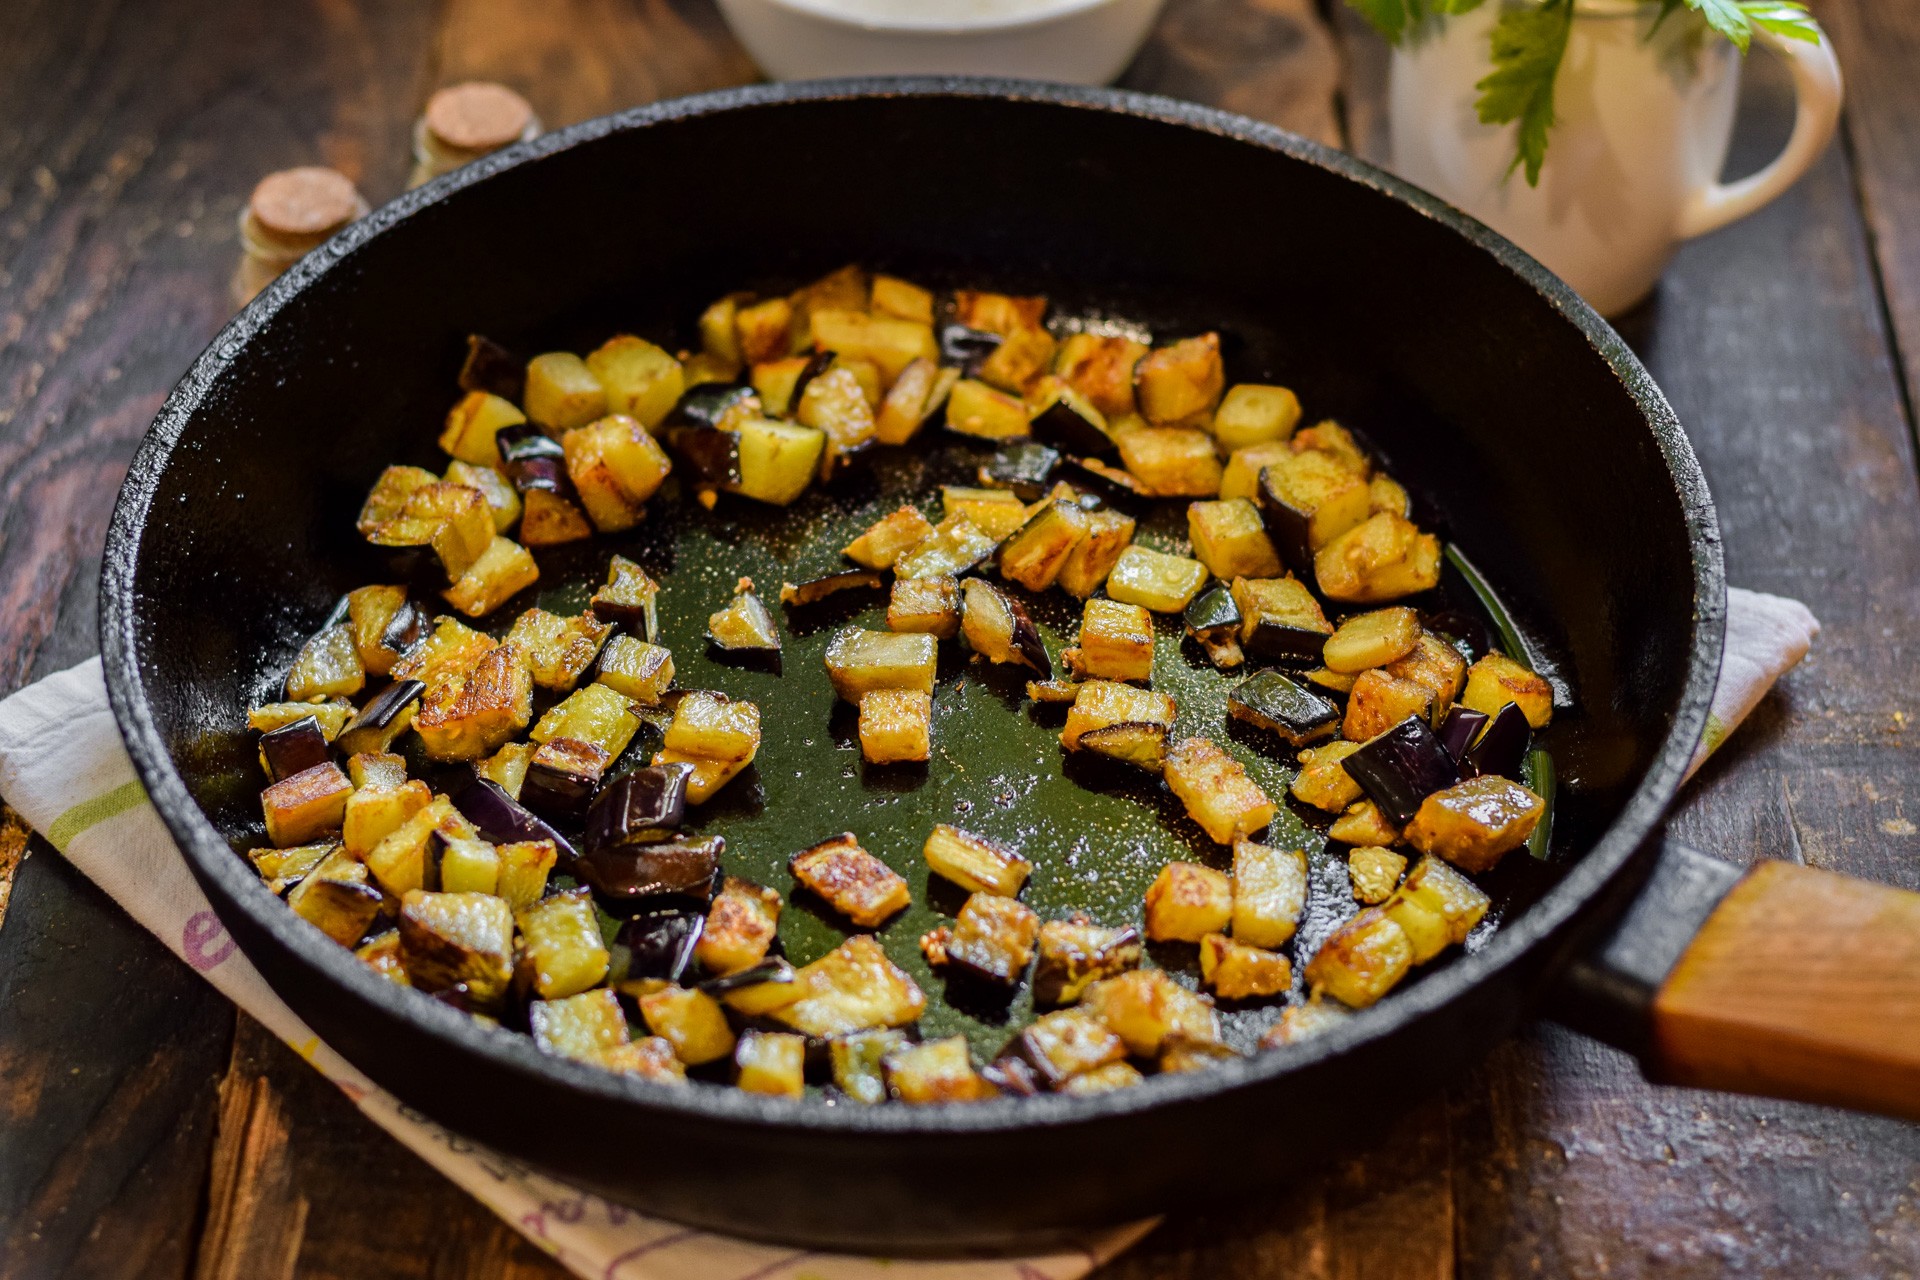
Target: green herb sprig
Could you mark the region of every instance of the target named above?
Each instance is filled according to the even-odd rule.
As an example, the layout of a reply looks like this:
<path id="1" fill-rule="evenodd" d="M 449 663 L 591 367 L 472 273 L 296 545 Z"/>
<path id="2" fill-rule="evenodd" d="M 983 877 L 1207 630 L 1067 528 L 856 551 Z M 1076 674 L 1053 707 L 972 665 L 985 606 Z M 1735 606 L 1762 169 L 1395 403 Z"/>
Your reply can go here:
<path id="1" fill-rule="evenodd" d="M 1496 22 L 1490 40 L 1491 71 L 1478 82 L 1477 116 L 1483 123 L 1499 125 L 1518 122 L 1516 153 L 1508 172 L 1522 168 L 1529 186 L 1537 186 L 1554 117 L 1554 89 L 1574 17 L 1575 0 L 1541 0 L 1505 6 Z M 1746 53 L 1756 32 L 1761 31 L 1816 44 L 1821 35 L 1800 0 L 1641 0 L 1660 9 L 1651 32 L 1682 7 L 1698 13 L 1709 27 Z M 1347 0 L 1389 42 L 1398 45 L 1423 19 L 1464 14 L 1477 8 L 1485 0 Z"/>

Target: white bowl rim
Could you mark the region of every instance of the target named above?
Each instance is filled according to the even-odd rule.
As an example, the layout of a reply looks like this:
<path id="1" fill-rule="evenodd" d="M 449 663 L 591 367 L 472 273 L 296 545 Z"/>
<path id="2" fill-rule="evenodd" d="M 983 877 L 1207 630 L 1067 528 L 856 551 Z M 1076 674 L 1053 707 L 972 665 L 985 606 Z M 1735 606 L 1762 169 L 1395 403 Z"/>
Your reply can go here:
<path id="1" fill-rule="evenodd" d="M 959 35 L 1016 30 L 1040 25 L 1119 2 L 1115 0 L 1051 0 L 1032 9 L 1004 16 L 954 21 L 922 21 L 854 15 L 836 8 L 827 0 L 759 0 L 772 7 L 785 9 L 853 29 L 914 35 Z"/>

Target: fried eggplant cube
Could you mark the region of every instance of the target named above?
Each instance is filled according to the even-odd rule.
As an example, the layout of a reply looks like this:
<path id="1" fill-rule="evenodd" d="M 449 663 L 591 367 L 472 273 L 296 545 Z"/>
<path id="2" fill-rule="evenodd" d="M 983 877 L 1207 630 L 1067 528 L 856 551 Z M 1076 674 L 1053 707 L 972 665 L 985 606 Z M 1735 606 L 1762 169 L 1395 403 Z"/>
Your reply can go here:
<path id="1" fill-rule="evenodd" d="M 438 888 L 434 837 L 438 834 L 464 838 L 476 834 L 446 797 L 437 797 L 403 821 L 361 857 L 384 892 L 397 897 L 413 890 Z"/>
<path id="2" fill-rule="evenodd" d="M 602 533 L 617 532 L 637 524 L 642 505 L 656 492 L 672 468 L 671 460 L 663 448 L 637 420 L 624 414 L 613 414 L 567 432 L 562 438 L 568 472 L 588 516 Z"/>
<path id="3" fill-rule="evenodd" d="M 1112 418 L 1135 413 L 1137 408 L 1134 386 L 1134 369 L 1150 349 L 1147 345 L 1133 338 L 1080 333 L 1068 336 L 1056 353 L 1054 371 L 1105 416 Z"/>
<path id="4" fill-rule="evenodd" d="M 474 761 L 491 754 L 528 725 L 532 710 L 532 679 L 521 650 L 511 644 L 502 644 L 486 652 L 467 675 L 447 674 L 429 684 L 412 724 L 430 758 L 447 761 Z"/>
<path id="5" fill-rule="evenodd" d="M 285 682 L 286 696 L 289 701 L 304 702 L 337 697 L 352 697 L 365 687 L 365 672 L 350 624 L 339 624 L 324 628 L 305 643 L 293 663 Z"/>
<path id="6" fill-rule="evenodd" d="M 409 607 L 407 591 L 404 586 L 373 585 L 348 592 L 349 626 L 361 665 L 367 675 L 386 676 L 423 627 L 426 619 L 417 611 Z"/>
<path id="7" fill-rule="evenodd" d="M 888 1100 L 882 1063 L 888 1053 L 909 1043 L 906 1033 L 892 1030 L 862 1032 L 836 1037 L 829 1042 L 829 1061 L 834 1084 L 853 1101 L 865 1105 L 875 1105 Z"/>
<path id="8" fill-rule="evenodd" d="M 874 570 L 891 569 L 900 556 L 932 534 L 935 528 L 924 514 L 914 507 L 903 505 L 873 524 L 843 549 L 844 555 L 863 567 Z"/>
<path id="9" fill-rule="evenodd" d="M 675 671 L 671 651 L 664 647 L 625 635 L 615 635 L 607 641 L 600 655 L 596 681 L 631 701 L 647 705 L 656 705 L 671 686 Z"/>
<path id="10" fill-rule="evenodd" d="M 961 623 L 960 594 L 957 582 L 951 577 L 929 577 L 914 579 L 896 579 L 891 587 L 887 618 L 889 629 L 896 632 L 929 634 L 938 639 L 951 639 L 959 633 Z"/>
<path id="11" fill-rule="evenodd" d="M 515 917 L 522 937 L 524 979 L 540 999 L 555 999 L 581 992 L 601 982 L 607 974 L 610 957 L 595 913 L 590 891 L 584 887 L 549 896 L 519 911 Z"/>
<path id="12" fill-rule="evenodd" d="M 1385 902 L 1392 896 L 1407 865 L 1407 858 L 1386 848 L 1377 846 L 1359 846 L 1351 849 L 1348 856 L 1349 877 L 1354 898 L 1364 904 L 1375 905 Z"/>
<path id="13" fill-rule="evenodd" d="M 1292 986 L 1291 964 L 1285 956 L 1231 939 L 1220 933 L 1211 933 L 1200 941 L 1200 959 L 1203 981 L 1219 998 L 1235 1000 L 1269 997 L 1286 993 Z"/>
<path id="14" fill-rule="evenodd" d="M 1116 438 L 1124 468 L 1152 495 L 1163 497 L 1216 497 L 1224 474 L 1211 437 L 1203 430 L 1175 426 L 1136 427 L 1117 429 Z"/>
<path id="15" fill-rule="evenodd" d="M 372 786 L 358 788 L 346 799 L 342 822 L 342 838 L 349 852 L 356 858 L 365 859 L 382 841 L 428 805 L 432 799 L 432 794 L 425 781 L 411 780 L 396 786 Z"/>
<path id="16" fill-rule="evenodd" d="M 1237 384 L 1227 390 L 1213 416 L 1211 428 L 1219 448 L 1228 453 L 1252 445 L 1285 440 L 1294 430 L 1300 418 L 1301 408 L 1296 394 L 1286 387 L 1257 384 Z"/>
<path id="17" fill-rule="evenodd" d="M 1094 1095 L 1136 1086 L 1145 1082 L 1145 1076 L 1129 1062 L 1122 1061 L 1109 1064 L 1070 1078 L 1059 1087 L 1059 1093 L 1070 1095 Z"/>
<path id="18" fill-rule="evenodd" d="M 1116 564 L 1131 543 L 1136 527 L 1134 519 L 1110 508 L 1083 512 L 1088 535 L 1073 547 L 1054 584 L 1077 598 L 1087 599 L 1107 581 Z"/>
<path id="19" fill-rule="evenodd" d="M 1144 952 L 1139 931 L 1131 926 L 1108 928 L 1095 925 L 1088 917 L 1078 914 L 1068 919 L 1043 923 L 1038 934 L 1038 956 L 1033 979 L 1034 998 L 1037 1005 L 1071 1004 L 1079 999 L 1090 985 L 1138 967 Z"/>
<path id="20" fill-rule="evenodd" d="M 1327 668 L 1335 672 L 1353 675 L 1375 668 L 1383 668 L 1411 654 L 1418 647 L 1423 632 L 1416 610 L 1402 606 L 1366 612 L 1344 619 L 1324 644 L 1322 660 Z"/>
<path id="21" fill-rule="evenodd" d="M 1314 564 L 1313 555 L 1367 520 L 1372 510 L 1368 483 L 1329 455 L 1316 451 L 1288 452 L 1272 457 L 1258 473 L 1256 497 L 1273 544 L 1290 569 L 1304 573 Z"/>
<path id="22" fill-rule="evenodd" d="M 617 996 L 610 988 L 598 988 L 554 1000 L 536 1000 L 528 1005 L 529 1028 L 537 1047 L 546 1052 L 583 1062 L 596 1063 L 607 1053 L 631 1041 L 631 1033 Z"/>
<path id="23" fill-rule="evenodd" d="M 496 535 L 481 554 L 441 596 L 467 617 L 478 618 L 491 613 L 519 592 L 533 585 L 539 578 L 538 566 L 526 548 L 506 537 Z"/>
<path id="24" fill-rule="evenodd" d="M 1135 388 L 1140 412 L 1148 421 L 1160 424 L 1184 423 L 1211 413 L 1220 400 L 1225 386 L 1218 334 L 1208 333 L 1155 349 L 1140 360 L 1135 370 Z"/>
<path id="25" fill-rule="evenodd" d="M 1189 534 L 1195 557 L 1223 582 L 1241 578 L 1272 578 L 1282 574 L 1282 563 L 1265 531 L 1259 511 L 1249 499 L 1239 498 L 1190 503 L 1187 510 Z"/>
<path id="26" fill-rule="evenodd" d="M 1494 717 L 1510 702 L 1516 704 L 1534 729 L 1544 728 L 1550 722 L 1553 708 L 1553 688 L 1549 682 L 1518 662 L 1501 654 L 1486 654 L 1468 669 L 1464 691 L 1459 698 L 1460 705 Z"/>
<path id="27" fill-rule="evenodd" d="M 1048 1088 L 1057 1089 L 1071 1078 L 1125 1059 L 1127 1046 L 1104 1022 L 1087 1010 L 1075 1008 L 1045 1013 L 1020 1032 L 1003 1052 L 1003 1056 L 1016 1056 L 1030 1066 Z"/>
<path id="28" fill-rule="evenodd" d="M 1328 834 L 1331 839 L 1357 847 L 1390 847 L 1400 841 L 1402 833 L 1388 818 L 1375 800 L 1363 799 L 1350 806 L 1329 827 Z"/>
<path id="29" fill-rule="evenodd" d="M 735 594 L 727 606 L 709 616 L 707 628 L 709 638 L 720 650 L 742 652 L 780 652 L 781 636 L 772 615 L 753 589 L 753 579 L 742 577 L 737 584 Z"/>
<path id="30" fill-rule="evenodd" d="M 452 457 L 476 466 L 495 468 L 500 467 L 501 459 L 495 437 L 500 428 L 523 424 L 527 419 L 511 401 L 484 391 L 470 391 L 448 412 L 439 441 L 440 448 Z"/>
<path id="31" fill-rule="evenodd" d="M 940 367 L 932 361 L 920 359 L 909 364 L 890 387 L 877 412 L 875 438 L 880 444 L 899 445 L 911 440 L 931 416 L 942 409 L 960 377 L 960 370 Z"/>
<path id="32" fill-rule="evenodd" d="M 268 838 L 276 847 L 284 848 L 311 843 L 322 834 L 340 829 L 344 820 L 348 799 L 353 791 L 352 782 L 336 765 L 330 761 L 302 771 L 270 785 L 260 794 Z"/>
<path id="33" fill-rule="evenodd" d="M 1210 998 L 1181 986 L 1163 970 L 1133 969 L 1088 987 L 1080 1005 L 1099 1018 L 1122 1039 L 1131 1054 L 1145 1058 L 1156 1058 L 1167 1039 L 1175 1034 L 1200 1043 L 1220 1040 L 1217 1018 Z"/>
<path id="34" fill-rule="evenodd" d="M 401 958 L 411 985 L 429 993 L 463 988 L 468 999 L 480 1007 L 491 1007 L 503 997 L 514 966 L 513 911 L 497 896 L 474 893 L 436 893 L 415 889 L 403 895 L 399 916 Z"/>
<path id="35" fill-rule="evenodd" d="M 962 614 L 961 633 L 973 651 L 993 663 L 1024 665 L 1037 672 L 1043 679 L 1052 678 L 1052 663 L 1040 633 L 1023 605 L 982 578 L 968 578 L 961 585 Z"/>
<path id="36" fill-rule="evenodd" d="M 1301 752 L 1302 767 L 1289 788 L 1293 797 L 1303 803 L 1327 812 L 1338 813 L 1362 797 L 1362 788 L 1344 769 L 1341 762 L 1361 747 L 1359 742 L 1336 741 Z"/>
<path id="37" fill-rule="evenodd" d="M 658 634 L 657 601 L 660 585 L 638 564 L 617 554 L 610 562 L 607 581 L 589 600 L 589 609 L 598 618 L 642 640 L 654 641 Z"/>
<path id="38" fill-rule="evenodd" d="M 759 707 L 752 701 L 730 699 L 719 692 L 695 691 L 682 697 L 665 732 L 664 747 L 669 751 L 724 762 L 749 762 L 755 757 L 761 738 Z"/>
<path id="39" fill-rule="evenodd" d="M 966 1037 L 957 1035 L 943 1039 L 900 1046 L 887 1053 L 883 1060 L 883 1068 L 889 1094 L 898 1101 L 914 1105 L 984 1101 L 998 1095 L 998 1090 L 973 1067 Z"/>
<path id="40" fill-rule="evenodd" d="M 1147 608 L 1110 599 L 1090 599 L 1085 603 L 1077 645 L 1062 654 L 1064 663 L 1075 678 L 1146 682 L 1152 678 L 1154 626 Z"/>
<path id="41" fill-rule="evenodd" d="M 496 846 L 499 865 L 495 893 L 517 911 L 531 906 L 544 897 L 548 877 L 557 861 L 557 846 L 551 839 L 510 843 Z"/>
<path id="42" fill-rule="evenodd" d="M 999 389 L 982 380 L 962 378 L 954 384 L 946 402 L 945 419 L 948 429 L 962 435 L 991 440 L 1003 440 L 1027 437 L 1030 433 L 1030 424 L 1025 403 L 1019 396 Z"/>
<path id="43" fill-rule="evenodd" d="M 1219 499 L 1245 498 L 1254 501 L 1260 507 L 1265 518 L 1261 473 L 1268 467 L 1283 463 L 1295 456 L 1284 440 L 1242 446 L 1231 452 L 1223 471 Z M 1292 563 L 1287 548 L 1276 542 L 1276 548 L 1294 569 L 1303 567 Z M 1270 541 L 1277 535 L 1273 525 L 1268 523 Z"/>
<path id="44" fill-rule="evenodd" d="M 1411 716 L 1429 722 L 1433 721 L 1436 702 L 1433 690 L 1426 685 L 1396 678 L 1376 668 L 1359 674 L 1349 694 L 1341 731 L 1349 741 L 1364 742 L 1388 730 Z"/>
<path id="45" fill-rule="evenodd" d="M 1287 1006 L 1279 1019 L 1263 1036 L 1258 1047 L 1262 1049 L 1271 1049 L 1303 1041 L 1333 1028 L 1352 1016 L 1348 1010 L 1337 1004 L 1323 1001 L 1310 1001 L 1306 1003 Z"/>
<path id="46" fill-rule="evenodd" d="M 977 526 L 962 513 L 943 518 L 934 533 L 897 558 L 894 569 L 897 578 L 907 579 L 935 576 L 956 577 L 982 562 L 992 553 L 999 540 Z"/>
<path id="47" fill-rule="evenodd" d="M 738 424 L 740 480 L 729 491 L 771 505 L 788 506 L 813 483 L 827 454 L 829 440 L 825 431 L 765 418 L 753 418 Z"/>
<path id="48" fill-rule="evenodd" d="M 695 951 L 696 958 L 710 972 L 723 976 L 747 970 L 763 961 L 775 938 L 783 900 L 776 891 L 743 878 L 728 876 L 711 906 Z"/>
<path id="49" fill-rule="evenodd" d="M 1249 776 L 1238 760 L 1214 743 L 1204 738 L 1186 738 L 1169 749 L 1164 772 L 1169 786 L 1208 836 L 1220 844 L 1230 845 L 1266 827 L 1277 810 L 1273 802 Z"/>
<path id="50" fill-rule="evenodd" d="M 1384 909 L 1406 931 L 1413 949 L 1412 963 L 1423 964 L 1452 944 L 1464 943 L 1469 933 L 1483 919 L 1490 905 L 1490 897 L 1465 877 L 1436 857 L 1422 856 Z"/>
<path id="51" fill-rule="evenodd" d="M 862 847 L 850 831 L 794 855 L 788 866 L 795 879 L 861 928 L 876 928 L 912 903 L 906 880 Z"/>
<path id="52" fill-rule="evenodd" d="M 527 365 L 524 401 L 528 417 L 549 434 L 557 436 L 565 431 L 591 422 L 607 413 L 606 390 L 583 359 L 571 352 L 551 352 L 535 356 Z"/>
<path id="53" fill-rule="evenodd" d="M 1388 674 L 1398 679 L 1425 686 L 1433 692 L 1435 699 L 1432 720 L 1437 727 L 1444 720 L 1464 686 L 1468 669 L 1466 661 L 1451 644 L 1433 634 L 1422 634 L 1411 652 L 1384 668 Z"/>
<path id="54" fill-rule="evenodd" d="M 857 704 L 864 694 L 880 689 L 906 689 L 932 695 L 937 658 L 936 642 L 932 635 L 921 633 L 892 633 L 849 627 L 838 633 L 828 645 L 824 660 L 831 681 L 839 698 Z"/>
<path id="55" fill-rule="evenodd" d="M 1162 742 L 1172 725 L 1175 712 L 1174 699 L 1163 693 L 1108 680 L 1089 680 L 1079 685 L 1061 735 L 1062 746 L 1068 750 L 1099 750 L 1100 739 L 1085 740 L 1093 735 L 1121 726 L 1140 726 L 1156 734 Z"/>
<path id="56" fill-rule="evenodd" d="M 999 565 L 1001 576 L 1032 591 L 1044 591 L 1055 583 L 1075 548 L 1090 533 L 1087 513 L 1077 505 L 1069 502 L 1047 501 L 1007 541 L 1000 550 Z"/>
<path id="57" fill-rule="evenodd" d="M 872 1029 L 903 1026 L 919 1018 L 926 1008 L 926 997 L 911 977 L 892 963 L 881 946 L 869 935 L 858 933 L 826 956 L 794 972 L 794 984 L 800 992 L 799 998 L 769 1012 L 769 1017 L 793 1030 L 814 1037 L 838 1036 Z"/>
<path id="58" fill-rule="evenodd" d="M 1407 842 L 1422 853 L 1437 855 L 1470 874 L 1491 870 L 1507 852 L 1524 844 L 1544 814 L 1545 800 L 1520 784 L 1498 775 L 1482 775 L 1427 796 L 1405 833 Z"/>
<path id="59" fill-rule="evenodd" d="M 1413 948 L 1404 929 L 1381 908 L 1369 908 L 1356 915 L 1326 940 L 1304 970 L 1306 979 L 1311 989 L 1325 992 L 1352 1008 L 1366 1008 L 1375 1003 L 1405 977 L 1412 962 Z"/>
<path id="60" fill-rule="evenodd" d="M 1178 861 L 1167 863 L 1145 893 L 1145 926 L 1149 940 L 1199 942 L 1208 934 L 1226 930 L 1232 917 L 1233 885 L 1228 876 L 1216 870 L 1194 863 Z"/>
<path id="61" fill-rule="evenodd" d="M 639 1009 L 649 1031 L 669 1042 L 683 1065 L 695 1066 L 729 1057 L 735 1050 L 735 1037 L 722 1006 L 710 995 L 697 989 L 668 986 L 638 998 Z"/>
<path id="62" fill-rule="evenodd" d="M 1307 664 L 1319 661 L 1327 638 L 1335 630 L 1306 585 L 1293 577 L 1233 579 L 1232 592 L 1242 614 L 1241 643 L 1248 655 L 1256 659 Z"/>
<path id="63" fill-rule="evenodd" d="M 348 947 L 356 946 L 381 909 L 383 899 L 379 889 L 369 882 L 367 869 L 341 846 L 331 846 L 327 855 L 303 877 L 288 896 L 287 903 L 294 913 L 313 924 L 334 941 Z"/>
<path id="64" fill-rule="evenodd" d="M 768 1096 L 799 1098 L 805 1095 L 804 1071 L 806 1050 L 806 1037 L 789 1033 L 747 1031 L 739 1040 L 734 1054 L 737 1071 L 734 1085 L 743 1091 Z"/>
<path id="65" fill-rule="evenodd" d="M 948 964 L 976 978 L 1001 985 L 1016 985 L 1032 958 L 1040 924 L 1038 915 L 1015 898 L 981 892 L 971 895 L 956 918 L 945 952 Z"/>
<path id="66" fill-rule="evenodd" d="M 1106 581 L 1107 593 L 1112 599 L 1144 607 L 1155 612 L 1178 613 L 1183 611 L 1207 580 L 1208 573 L 1204 565 L 1193 559 L 1155 551 L 1134 543 L 1123 549 Z"/>
<path id="67" fill-rule="evenodd" d="M 486 501 L 496 533 L 504 534 L 521 518 L 523 500 L 508 478 L 499 471 L 456 460 L 449 465 L 445 477 L 447 483 L 457 484 L 480 492 Z"/>
<path id="68" fill-rule="evenodd" d="M 680 400 L 687 387 L 686 373 L 679 360 L 667 351 L 636 336 L 615 335 L 586 357 L 584 363 L 604 390 L 607 413 L 630 416 L 650 431 L 659 426 Z"/>
<path id="69" fill-rule="evenodd" d="M 529 735 L 535 743 L 544 744 L 560 737 L 595 745 L 616 761 L 630 743 L 639 726 L 632 702 L 608 685 L 596 683 L 582 686 L 547 711 L 534 726 Z"/>
<path id="70" fill-rule="evenodd" d="M 1424 532 L 1404 517 L 1387 511 L 1374 514 L 1317 550 L 1313 568 L 1322 593 L 1330 600 L 1352 603 L 1384 602 L 1431 589 L 1439 582 L 1440 546 L 1436 536 Z"/>
<path id="71" fill-rule="evenodd" d="M 1279 947 L 1292 938 L 1305 909 L 1308 893 L 1308 864 L 1303 850 L 1278 848 L 1245 840 L 1235 843 L 1233 854 L 1233 901 L 1230 930 L 1235 939 L 1248 945 L 1270 950 Z"/>
<path id="72" fill-rule="evenodd" d="M 883 764 L 927 761 L 930 756 L 932 701 L 930 695 L 916 690 L 893 689 L 872 691 L 862 695 L 859 701 L 858 732 L 864 759 L 870 764 Z"/>
<path id="73" fill-rule="evenodd" d="M 521 614 L 507 633 L 506 643 L 516 645 L 525 657 L 533 682 L 540 687 L 559 692 L 570 691 L 599 654 L 614 628 L 588 611 L 569 619 L 538 608 L 532 608 Z"/>
<path id="74" fill-rule="evenodd" d="M 923 856 L 929 870 L 974 893 L 987 893 L 1016 898 L 1032 870 L 1032 863 L 1018 852 L 994 841 L 947 824 L 937 824 L 928 836 L 923 849 Z"/>
<path id="75" fill-rule="evenodd" d="M 850 368 L 836 366 L 808 380 L 801 394 L 795 415 L 800 424 L 823 432 L 827 439 L 827 447 L 821 463 L 823 479 L 830 474 L 839 461 L 871 444 L 876 432 L 874 414 L 858 378 Z"/>

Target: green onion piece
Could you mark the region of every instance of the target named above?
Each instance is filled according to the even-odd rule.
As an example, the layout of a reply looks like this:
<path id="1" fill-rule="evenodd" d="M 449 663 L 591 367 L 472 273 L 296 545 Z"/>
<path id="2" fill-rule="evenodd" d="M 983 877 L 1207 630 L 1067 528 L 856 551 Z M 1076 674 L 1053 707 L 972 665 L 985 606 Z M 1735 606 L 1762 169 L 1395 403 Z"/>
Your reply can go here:
<path id="1" fill-rule="evenodd" d="M 1535 859 L 1546 860 L 1550 854 L 1557 783 L 1555 767 L 1550 753 L 1543 748 L 1536 747 L 1528 752 L 1522 763 L 1524 784 L 1545 802 L 1541 819 L 1526 842 L 1530 853 Z"/>
<path id="2" fill-rule="evenodd" d="M 1444 550 L 1445 557 L 1463 577 L 1494 624 L 1506 656 L 1533 670 L 1537 669 L 1527 645 L 1506 609 L 1478 569 L 1466 558 L 1457 545 L 1449 543 Z"/>

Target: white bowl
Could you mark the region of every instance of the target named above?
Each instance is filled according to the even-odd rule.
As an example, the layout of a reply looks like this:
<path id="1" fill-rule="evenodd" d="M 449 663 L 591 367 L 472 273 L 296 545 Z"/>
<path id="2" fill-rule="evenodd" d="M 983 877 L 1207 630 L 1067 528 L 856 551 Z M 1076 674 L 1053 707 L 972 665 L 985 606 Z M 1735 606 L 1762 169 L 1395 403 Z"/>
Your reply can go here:
<path id="1" fill-rule="evenodd" d="M 926 17 L 898 14 L 917 0 L 718 0 L 723 16 L 754 60 L 772 79 L 793 80 L 848 76 L 925 74 L 994 76 L 1082 84 L 1108 84 L 1124 70 L 1146 37 L 1165 0 L 942 0 L 938 5 L 918 0 L 920 6 L 939 10 Z"/>

